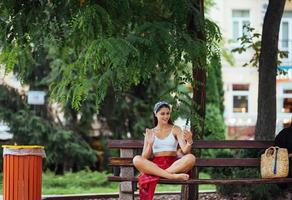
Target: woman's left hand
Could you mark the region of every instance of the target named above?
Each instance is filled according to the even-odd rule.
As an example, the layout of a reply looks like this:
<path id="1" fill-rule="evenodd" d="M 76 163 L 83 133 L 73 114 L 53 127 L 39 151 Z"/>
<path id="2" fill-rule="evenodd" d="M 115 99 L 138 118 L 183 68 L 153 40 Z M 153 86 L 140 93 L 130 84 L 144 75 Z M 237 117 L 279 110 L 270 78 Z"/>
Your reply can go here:
<path id="1" fill-rule="evenodd" d="M 183 132 L 183 137 L 186 142 L 190 144 L 193 143 L 193 138 L 192 137 L 193 135 L 191 131 L 185 130 Z"/>

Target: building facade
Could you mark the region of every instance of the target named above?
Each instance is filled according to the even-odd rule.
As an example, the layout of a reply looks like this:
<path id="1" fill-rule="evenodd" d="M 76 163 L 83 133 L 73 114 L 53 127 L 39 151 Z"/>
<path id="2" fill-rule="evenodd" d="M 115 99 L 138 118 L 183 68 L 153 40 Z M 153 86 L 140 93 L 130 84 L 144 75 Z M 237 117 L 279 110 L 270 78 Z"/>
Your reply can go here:
<path id="1" fill-rule="evenodd" d="M 241 54 L 235 53 L 231 55 L 234 59 L 234 63 L 227 62 L 227 60 L 222 59 L 222 74 L 224 85 L 225 110 L 224 114 L 227 131 L 227 139 L 252 139 L 254 136 L 257 114 L 258 82 L 258 68 L 250 66 L 243 67 L 243 65 L 249 61 L 253 55 L 253 51 L 249 50 Z M 246 30 L 243 25 L 249 25 L 258 33 L 262 33 L 262 28 L 264 16 L 269 2 L 265 0 L 218 0 L 213 8 L 208 12 L 207 16 L 217 23 L 222 32 L 224 43 L 224 48 L 228 52 L 237 47 L 240 47 L 240 42 L 236 39 L 243 35 Z M 282 18 L 279 36 L 279 49 L 288 53 L 288 57 L 282 60 L 280 67 L 286 73 L 277 75 L 277 115 L 276 134 L 284 127 L 290 124 L 292 117 L 292 2 L 286 1 L 285 10 Z"/>

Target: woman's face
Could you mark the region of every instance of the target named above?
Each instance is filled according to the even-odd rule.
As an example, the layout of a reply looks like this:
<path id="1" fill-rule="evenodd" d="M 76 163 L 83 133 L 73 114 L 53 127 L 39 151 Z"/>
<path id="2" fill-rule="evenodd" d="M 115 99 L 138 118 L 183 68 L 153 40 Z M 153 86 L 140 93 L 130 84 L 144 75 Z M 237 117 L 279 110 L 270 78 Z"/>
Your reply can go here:
<path id="1" fill-rule="evenodd" d="M 164 124 L 168 124 L 168 122 L 170 118 L 170 109 L 166 107 L 162 107 L 156 114 L 156 115 L 158 122 L 159 123 Z"/>

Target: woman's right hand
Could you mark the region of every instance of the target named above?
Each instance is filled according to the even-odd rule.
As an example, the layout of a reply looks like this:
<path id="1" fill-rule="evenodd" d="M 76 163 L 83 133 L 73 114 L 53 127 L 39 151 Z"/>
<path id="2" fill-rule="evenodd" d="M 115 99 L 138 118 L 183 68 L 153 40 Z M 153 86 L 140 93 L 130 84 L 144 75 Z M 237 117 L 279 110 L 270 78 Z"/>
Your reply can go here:
<path id="1" fill-rule="evenodd" d="M 155 136 L 154 138 L 155 135 L 153 130 L 151 129 L 146 128 L 146 133 L 144 134 L 145 136 L 145 140 L 146 140 L 148 144 L 152 145 L 154 142 L 154 140 Z"/>

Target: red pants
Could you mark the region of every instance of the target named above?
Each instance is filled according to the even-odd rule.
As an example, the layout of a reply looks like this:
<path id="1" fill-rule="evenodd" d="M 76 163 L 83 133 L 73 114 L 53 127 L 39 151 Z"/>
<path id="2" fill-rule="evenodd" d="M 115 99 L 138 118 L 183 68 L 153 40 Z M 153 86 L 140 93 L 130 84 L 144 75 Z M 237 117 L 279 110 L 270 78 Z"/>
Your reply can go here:
<path id="1" fill-rule="evenodd" d="M 141 174 L 138 178 L 139 186 L 140 200 L 152 200 L 153 198 L 156 186 L 160 177 L 152 175 L 141 173 Z M 152 161 L 154 163 L 159 167 L 163 169 L 166 169 L 174 163 L 177 159 L 177 157 L 175 156 L 162 156 L 160 157 L 154 157 Z"/>

